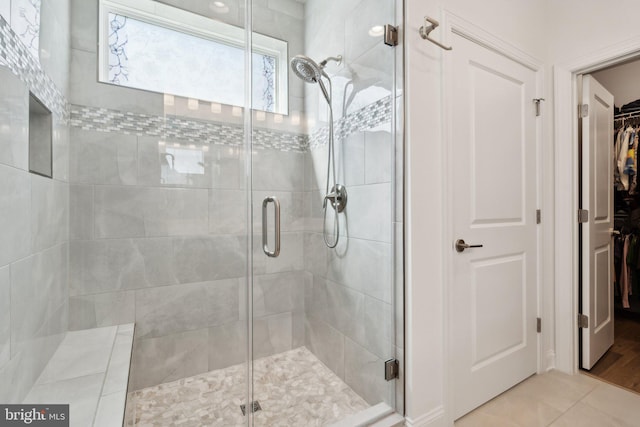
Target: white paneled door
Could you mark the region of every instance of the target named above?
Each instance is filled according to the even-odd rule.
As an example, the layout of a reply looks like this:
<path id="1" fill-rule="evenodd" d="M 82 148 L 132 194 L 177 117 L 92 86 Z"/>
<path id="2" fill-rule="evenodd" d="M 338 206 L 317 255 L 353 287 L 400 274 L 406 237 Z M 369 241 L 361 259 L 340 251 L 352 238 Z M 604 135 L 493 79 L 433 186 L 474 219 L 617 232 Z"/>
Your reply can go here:
<path id="1" fill-rule="evenodd" d="M 454 416 L 458 418 L 535 373 L 537 369 L 538 343 L 536 326 L 537 316 L 537 162 L 536 71 L 518 62 L 456 34 L 453 38 L 452 116 L 452 224 L 453 236 L 451 247 L 453 258 L 451 314 L 451 352 Z M 472 247 L 455 246 L 459 238 Z"/>
<path id="2" fill-rule="evenodd" d="M 612 265 L 613 259 L 611 232 L 613 228 L 613 168 L 612 147 L 614 97 L 589 74 L 583 78 L 582 104 L 588 106 L 582 121 L 582 207 L 588 210 L 587 222 L 582 224 L 582 313 L 588 317 L 588 326 L 581 329 L 582 343 L 582 368 L 590 369 L 614 343 L 614 313 Z"/>

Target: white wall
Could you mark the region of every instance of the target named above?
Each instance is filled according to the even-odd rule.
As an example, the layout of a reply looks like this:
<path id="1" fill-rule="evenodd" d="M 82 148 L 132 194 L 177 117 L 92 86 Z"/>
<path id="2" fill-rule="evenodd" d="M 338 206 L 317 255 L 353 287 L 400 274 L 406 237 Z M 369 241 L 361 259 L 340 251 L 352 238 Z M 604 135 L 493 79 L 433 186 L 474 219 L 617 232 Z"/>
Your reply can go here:
<path id="1" fill-rule="evenodd" d="M 408 197 L 407 216 L 407 297 L 406 301 L 407 331 L 407 355 L 406 412 L 409 425 L 448 425 L 444 415 L 445 395 L 445 370 L 444 293 L 443 271 L 444 255 L 451 245 L 443 239 L 444 218 L 443 169 L 443 151 L 445 147 L 442 135 L 441 69 L 443 56 L 450 54 L 420 38 L 417 32 L 426 14 L 440 20 L 442 8 L 457 15 L 516 46 L 530 55 L 542 60 L 546 59 L 546 44 L 539 32 L 539 25 L 545 18 L 545 3 L 529 1 L 489 0 L 482 2 L 470 0 L 405 0 L 405 18 L 407 97 L 407 193 Z M 431 34 L 435 39 L 443 40 L 442 26 Z"/>
<path id="2" fill-rule="evenodd" d="M 606 69 L 592 74 L 606 89 L 614 95 L 614 102 L 617 107 L 621 107 L 630 102 L 640 99 L 640 61 L 637 60 L 632 62 Z"/>
<path id="3" fill-rule="evenodd" d="M 548 13 L 541 29 L 548 35 L 550 42 L 548 46 L 549 60 L 550 65 L 581 57 L 600 50 L 608 48 L 617 43 L 621 43 L 635 37 L 640 36 L 640 28 L 637 24 L 638 12 L 640 12 L 640 3 L 634 0 L 613 0 L 609 1 L 593 0 L 547 0 Z"/>

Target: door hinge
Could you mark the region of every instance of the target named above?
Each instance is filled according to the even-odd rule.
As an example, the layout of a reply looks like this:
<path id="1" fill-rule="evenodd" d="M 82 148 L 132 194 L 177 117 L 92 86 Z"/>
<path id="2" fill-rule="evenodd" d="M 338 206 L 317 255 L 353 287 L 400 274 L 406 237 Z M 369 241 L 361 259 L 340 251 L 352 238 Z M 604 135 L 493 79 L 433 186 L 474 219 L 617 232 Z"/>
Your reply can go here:
<path id="1" fill-rule="evenodd" d="M 399 378 L 399 361 L 396 359 L 390 359 L 385 362 L 385 379 L 386 381 L 390 381 Z"/>
<path id="2" fill-rule="evenodd" d="M 583 314 L 578 314 L 578 327 L 581 328 L 585 328 L 585 329 L 589 327 L 589 317 Z"/>
<path id="3" fill-rule="evenodd" d="M 542 210 L 538 209 L 536 211 L 536 224 L 541 224 L 541 211 Z"/>
<path id="4" fill-rule="evenodd" d="M 536 322 L 537 328 L 537 333 L 541 333 L 542 323 L 542 319 L 538 317 L 537 320 L 537 324 Z"/>
<path id="5" fill-rule="evenodd" d="M 541 110 L 540 105 L 541 101 L 545 101 L 545 99 L 543 98 L 534 98 L 533 101 L 535 104 L 536 117 L 540 116 L 541 114 Z"/>
<path id="6" fill-rule="evenodd" d="M 388 24 L 387 24 L 385 25 L 384 26 L 384 43 L 389 46 L 393 47 L 398 45 L 398 28 L 392 25 Z"/>
<path id="7" fill-rule="evenodd" d="M 587 104 L 581 104 L 579 107 L 579 118 L 584 118 L 588 117 L 589 111 L 589 105 Z"/>
<path id="8" fill-rule="evenodd" d="M 589 220 L 589 214 L 588 210 L 583 209 L 579 209 L 578 212 L 578 223 L 587 223 Z"/>

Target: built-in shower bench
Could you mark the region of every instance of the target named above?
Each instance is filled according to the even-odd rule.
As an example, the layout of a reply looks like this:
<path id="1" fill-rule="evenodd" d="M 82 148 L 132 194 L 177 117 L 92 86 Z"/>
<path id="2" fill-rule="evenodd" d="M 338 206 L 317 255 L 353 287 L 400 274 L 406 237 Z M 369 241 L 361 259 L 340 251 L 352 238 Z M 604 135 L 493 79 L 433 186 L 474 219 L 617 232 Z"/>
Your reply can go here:
<path id="1" fill-rule="evenodd" d="M 115 326 L 68 332 L 24 401 L 28 404 L 70 404 L 70 426 L 86 427 L 91 426 L 122 426 L 125 408 L 134 329 L 134 323 Z"/>

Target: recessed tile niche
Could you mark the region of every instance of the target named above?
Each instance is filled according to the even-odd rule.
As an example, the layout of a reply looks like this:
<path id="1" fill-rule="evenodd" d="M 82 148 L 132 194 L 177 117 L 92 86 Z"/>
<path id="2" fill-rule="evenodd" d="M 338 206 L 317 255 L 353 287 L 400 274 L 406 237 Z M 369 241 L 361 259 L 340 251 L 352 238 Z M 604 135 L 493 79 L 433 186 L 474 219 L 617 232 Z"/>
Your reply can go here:
<path id="1" fill-rule="evenodd" d="M 52 120 L 51 111 L 44 106 L 34 95 L 30 93 L 29 104 L 29 168 L 30 172 L 47 177 L 52 178 Z"/>

